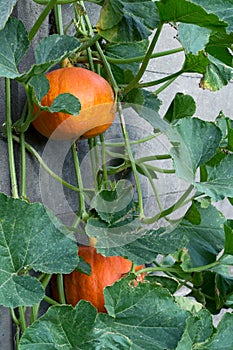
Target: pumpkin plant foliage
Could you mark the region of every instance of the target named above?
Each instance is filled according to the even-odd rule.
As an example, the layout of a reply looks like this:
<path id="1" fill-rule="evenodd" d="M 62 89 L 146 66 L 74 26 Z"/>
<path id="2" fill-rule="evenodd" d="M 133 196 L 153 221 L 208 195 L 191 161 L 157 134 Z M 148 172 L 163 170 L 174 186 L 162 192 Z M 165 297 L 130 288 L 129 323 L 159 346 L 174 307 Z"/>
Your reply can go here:
<path id="1" fill-rule="evenodd" d="M 30 32 L 26 28 L 26 23 L 14 17 L 13 7 L 20 1 L 3 0 L 0 5 L 0 76 L 5 83 L 6 113 L 1 139 L 8 146 L 10 194 L 0 193 L 0 305 L 10 308 L 12 319 L 16 324 L 15 348 L 20 350 L 39 349 L 104 349 L 207 350 L 232 348 L 233 308 L 233 221 L 216 208 L 216 202 L 223 200 L 231 207 L 233 202 L 233 127 L 232 116 L 220 111 L 213 121 L 202 120 L 196 113 L 197 103 L 194 97 L 179 90 L 165 113 L 161 114 L 162 99 L 160 94 L 179 77 L 187 73 L 196 74 L 200 87 L 214 93 L 230 83 L 233 77 L 232 51 L 233 39 L 233 1 L 174 0 L 90 0 L 99 10 L 99 19 L 91 25 L 85 1 L 59 0 L 27 0 L 41 8 L 41 15 L 36 18 Z M 32 125 L 41 112 L 52 117 L 65 113 L 78 121 L 85 103 L 65 89 L 48 107 L 41 102 L 53 89 L 45 75 L 50 71 L 62 68 L 69 71 L 71 65 L 73 69 L 84 68 L 84 77 L 71 82 L 80 86 L 86 86 L 85 97 L 92 91 L 85 83 L 85 70 L 95 71 L 97 79 L 105 82 L 112 93 L 112 117 L 117 110 L 117 139 L 112 142 L 100 132 L 112 127 L 107 121 L 97 126 L 98 117 L 87 114 L 91 130 L 98 126 L 95 138 L 90 137 L 87 141 L 79 140 L 81 133 L 70 144 L 74 177 L 69 181 L 62 175 L 55 173 L 40 153 L 38 145 L 30 143 L 36 132 Z M 100 292 L 104 298 L 104 312 L 99 312 L 85 297 L 74 306 L 68 305 L 73 289 L 64 288 L 64 282 L 74 270 L 79 276 L 92 274 L 91 264 L 77 254 L 77 244 L 94 244 L 98 253 L 106 257 L 125 257 L 133 263 L 130 271 L 118 271 L 121 278 Z M 63 222 L 42 202 L 31 203 L 30 193 L 27 189 L 28 177 L 25 157 L 32 157 L 54 182 L 59 182 L 66 195 L 69 191 L 76 196 L 75 219 L 72 223 Z M 146 72 L 150 61 L 183 52 L 182 68 L 156 80 L 146 80 Z M 29 49 L 34 47 L 33 39 L 50 14 L 55 14 L 55 33 L 43 37 L 35 47 L 34 62 L 24 72 L 21 68 Z M 11 106 L 11 82 L 13 82 L 25 92 L 25 107 L 13 122 Z M 176 32 L 175 45 L 161 53 L 156 48 L 164 28 L 170 24 Z M 145 134 L 131 138 L 127 112 L 136 117 L 132 127 L 137 131 L 137 119 L 147 128 Z M 73 9 L 74 17 L 66 28 L 62 22 L 62 14 L 68 4 Z M 87 158 L 92 169 L 87 173 L 79 155 L 79 149 L 89 147 Z M 158 181 L 163 178 L 170 192 L 169 203 L 163 201 Z M 186 185 L 174 201 L 171 184 L 178 182 Z M 217 326 L 211 318 L 223 309 L 229 309 Z M 51 141 L 37 134 L 35 139 L 46 147 Z M 167 146 L 161 151 L 151 143 L 155 139 Z M 99 267 L 95 278 L 104 282 L 103 268 Z M 47 192 L 51 202 L 56 202 L 56 194 L 48 187 Z M 94 104 L 104 103 L 100 96 L 106 93 L 104 87 Z M 41 303 L 44 299 L 48 309 L 41 315 Z M 50 292 L 50 285 L 55 286 L 57 299 Z M 139 157 L 137 150 L 150 150 Z M 185 296 L 179 296 L 185 285 L 187 291 Z M 65 146 L 63 141 L 58 141 L 60 150 Z M 42 120 L 46 129 L 49 118 Z M 41 177 L 37 174 L 37 182 L 41 185 Z M 59 154 L 53 154 L 56 160 L 60 161 Z M 94 107 L 88 104 L 86 113 Z M 86 187 L 86 178 L 92 181 Z M 20 166 L 15 166 L 16 156 Z M 85 290 L 80 279 L 80 289 Z M 146 203 L 150 210 L 150 215 L 146 210 Z M 61 203 L 55 203 L 59 210 Z"/>

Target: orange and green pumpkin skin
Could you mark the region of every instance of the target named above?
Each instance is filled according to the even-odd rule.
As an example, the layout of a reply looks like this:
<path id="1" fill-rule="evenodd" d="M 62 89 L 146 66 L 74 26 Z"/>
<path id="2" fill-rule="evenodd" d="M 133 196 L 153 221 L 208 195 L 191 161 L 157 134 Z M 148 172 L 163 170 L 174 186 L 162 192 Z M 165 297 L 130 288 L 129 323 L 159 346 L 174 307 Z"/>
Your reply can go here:
<path id="1" fill-rule="evenodd" d="M 49 92 L 42 98 L 41 103 L 44 106 L 51 106 L 55 98 L 60 94 L 69 93 L 78 98 L 81 104 L 81 109 L 78 115 L 74 116 L 63 112 L 57 112 L 51 113 L 42 109 L 37 118 L 32 123 L 37 131 L 48 138 L 60 140 L 76 140 L 80 138 L 87 138 L 94 137 L 106 131 L 110 126 L 115 118 L 116 110 L 113 91 L 109 83 L 103 78 L 97 74 L 89 70 L 78 67 L 65 67 L 49 72 L 46 76 L 50 84 Z M 34 104 L 34 115 L 39 112 L 39 107 Z"/>
<path id="2" fill-rule="evenodd" d="M 64 276 L 64 286 L 67 303 L 74 306 L 82 299 L 89 301 L 96 307 L 99 312 L 106 312 L 104 304 L 104 287 L 111 285 L 130 271 L 132 267 L 132 262 L 122 257 L 117 256 L 105 257 L 98 253 L 94 247 L 86 246 L 79 246 L 78 254 L 90 264 L 92 271 L 91 275 L 89 276 L 75 270 L 70 274 Z M 136 267 L 138 269 L 143 267 Z"/>

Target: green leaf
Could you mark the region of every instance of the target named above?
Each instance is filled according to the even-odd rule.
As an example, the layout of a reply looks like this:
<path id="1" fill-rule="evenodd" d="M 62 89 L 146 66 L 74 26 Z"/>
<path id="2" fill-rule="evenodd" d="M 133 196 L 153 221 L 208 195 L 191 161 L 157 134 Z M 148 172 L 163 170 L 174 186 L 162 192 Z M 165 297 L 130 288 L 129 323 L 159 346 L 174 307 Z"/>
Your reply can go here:
<path id="1" fill-rule="evenodd" d="M 195 3 L 195 4 L 200 6 L 209 14 L 213 14 L 217 15 L 222 25 L 223 21 L 228 24 L 227 30 L 230 31 L 228 32 L 233 31 L 233 15 L 231 11 L 232 10 L 233 2 L 232 0 L 228 0 L 220 1 L 215 2 L 213 7 L 213 1 L 211 0 L 205 1 L 207 0 L 191 0 L 191 2 Z"/>
<path id="2" fill-rule="evenodd" d="M 210 37 L 209 43 L 206 47 L 206 52 L 220 61 L 226 64 L 227 66 L 232 67 L 232 56 L 231 49 L 233 42 L 233 33 L 228 34 L 224 33 L 214 32 Z"/>
<path id="3" fill-rule="evenodd" d="M 211 205 L 206 208 L 202 208 L 198 202 L 194 202 L 178 226 L 174 230 L 173 234 L 178 236 L 185 236 L 188 240 L 189 243 L 185 245 L 187 251 L 188 259 L 183 267 L 187 272 L 189 268 L 206 265 L 215 261 L 219 252 L 223 249 L 224 245 L 225 236 L 223 227 L 225 220 L 223 216 L 215 207 Z"/>
<path id="4" fill-rule="evenodd" d="M 177 175 L 183 179 L 191 183 L 194 183 L 197 168 L 205 163 L 214 156 L 220 143 L 222 137 L 220 129 L 212 122 L 203 121 L 197 118 L 184 118 L 179 120 L 176 124 L 169 129 L 167 134 L 173 146 L 171 153 L 174 161 L 174 165 Z"/>
<path id="5" fill-rule="evenodd" d="M 225 254 L 229 254 L 233 255 L 233 220 L 227 220 L 224 225 L 225 239 L 225 243 L 224 252 Z"/>
<path id="6" fill-rule="evenodd" d="M 154 3 L 150 0 L 107 0 L 104 4 L 101 10 L 100 18 L 97 24 L 97 28 L 100 35 L 107 40 L 111 42 L 127 42 L 140 41 L 146 39 L 151 34 L 151 30 L 155 29 L 159 22 L 157 9 Z"/>
<path id="7" fill-rule="evenodd" d="M 203 305 L 197 302 L 197 301 L 190 298 L 188 298 L 185 296 L 181 296 L 177 295 L 179 296 L 175 296 L 175 300 L 177 304 L 178 304 L 181 309 L 188 311 L 194 315 L 196 315 L 199 311 L 203 309 Z"/>
<path id="8" fill-rule="evenodd" d="M 124 217 L 116 223 L 110 224 L 97 218 L 92 218 L 88 219 L 87 224 L 85 229 L 88 236 L 90 237 L 94 237 L 97 239 L 96 248 L 103 248 L 116 247 L 124 245 L 128 243 L 137 239 L 137 237 L 142 235 L 141 228 L 141 222 L 137 215 L 135 217 L 131 212 L 128 216 Z"/>
<path id="9" fill-rule="evenodd" d="M 81 107 L 81 105 L 79 99 L 73 95 L 68 93 L 64 93 L 57 96 L 54 100 L 52 104 L 49 108 L 49 111 L 54 112 L 61 112 L 59 111 L 73 115 L 78 115 L 80 111 Z"/>
<path id="10" fill-rule="evenodd" d="M 35 94 L 34 98 L 35 102 L 39 103 L 44 96 L 48 93 L 50 86 L 49 82 L 45 75 L 41 74 L 42 75 L 37 75 L 32 77 L 29 84 L 33 89 Z"/>
<path id="11" fill-rule="evenodd" d="M 69 56 L 73 51 L 79 48 L 80 42 L 74 37 L 63 35 L 54 34 L 44 38 L 41 40 L 36 49 L 35 54 L 36 64 L 33 65 L 28 72 L 22 74 L 18 77 L 18 81 L 22 82 L 26 82 L 35 75 L 40 75 L 46 73 L 50 68 L 59 63 L 65 58 Z"/>
<path id="12" fill-rule="evenodd" d="M 141 41 L 129 43 L 119 43 L 115 44 L 111 43 L 107 44 L 106 47 L 105 53 L 111 66 L 112 71 L 116 80 L 118 84 L 127 84 L 131 81 L 138 71 L 140 64 L 142 60 L 137 59 L 141 57 L 144 57 L 147 50 L 149 41 L 147 39 Z M 123 62 L 126 61 L 130 60 L 130 62 Z M 123 63 L 118 63 L 120 61 Z"/>
<path id="13" fill-rule="evenodd" d="M 87 275 L 91 275 L 91 268 L 90 264 L 88 264 L 80 255 L 79 257 L 79 262 L 76 268 L 75 269 L 75 270 L 85 274 Z"/>
<path id="14" fill-rule="evenodd" d="M 34 278 L 23 274 L 28 268 L 47 273 L 69 273 L 76 267 L 78 262 L 76 242 L 72 238 L 70 234 L 54 215 L 41 204 L 37 203 L 30 204 L 19 199 L 14 199 L 3 194 L 0 194 L 0 240 L 2 243 L 0 250 L 0 304 L 11 307 L 16 307 L 20 305 L 32 305 L 40 301 L 43 297 L 43 291 L 39 282 Z"/>
<path id="15" fill-rule="evenodd" d="M 182 334 L 185 326 L 185 321 L 190 313 L 180 309 L 167 290 L 148 283 L 141 283 L 136 287 L 132 287 L 131 277 L 130 276 L 117 282 L 112 287 L 106 287 L 104 292 L 105 296 L 105 305 L 109 315 L 103 314 L 99 314 L 97 320 L 97 327 L 102 330 L 116 332 L 125 336 L 131 340 L 133 344 L 132 349 L 155 350 L 174 349 Z"/>
<path id="16" fill-rule="evenodd" d="M 185 117 L 189 117 L 193 116 L 196 110 L 196 104 L 192 96 L 183 94 L 184 93 L 177 93 L 174 98 L 167 111 L 164 117 L 164 119 L 171 123 L 178 119 L 184 118 Z"/>
<path id="17" fill-rule="evenodd" d="M 219 2 L 214 4 L 216 6 L 213 6 L 213 0 L 181 0 L 177 1 L 171 0 L 167 0 L 165 1 L 160 1 L 156 2 L 158 8 L 161 21 L 166 22 L 178 22 L 189 23 L 197 25 L 201 27 L 209 28 L 216 31 L 223 31 L 227 24 L 232 22 L 232 16 L 229 16 L 229 8 L 231 8 L 233 4 L 232 0 L 228 0 Z M 231 24 L 228 29 L 231 30 Z M 222 21 L 226 19 L 226 22 Z"/>
<path id="18" fill-rule="evenodd" d="M 216 332 L 213 333 L 212 336 L 207 342 L 202 345 L 201 343 L 196 349 L 201 350 L 231 350 L 233 347 L 233 340 L 232 336 L 233 328 L 233 315 L 228 313 L 225 313 L 222 318 L 218 325 Z"/>
<path id="19" fill-rule="evenodd" d="M 172 229 L 166 228 L 161 228 L 158 230 L 151 230 L 144 232 L 139 232 L 138 235 L 135 235 L 134 240 L 129 241 L 124 245 L 120 245 L 111 247 L 99 247 L 97 241 L 97 249 L 99 253 L 106 256 L 113 255 L 120 256 L 124 256 L 131 260 L 138 265 L 155 261 L 158 254 L 164 254 L 162 255 L 172 254 L 185 245 L 188 241 L 187 237 L 181 235 L 175 231 L 173 233 Z"/>
<path id="20" fill-rule="evenodd" d="M 194 344 L 197 344 L 203 342 L 209 338 L 212 334 L 213 330 L 212 319 L 211 315 L 208 311 L 204 309 L 200 311 L 195 315 L 189 317 L 186 322 L 186 326 L 183 335 L 176 348 L 176 350 L 190 350 L 194 349 Z"/>
<path id="21" fill-rule="evenodd" d="M 211 268 L 211 271 L 215 272 L 219 275 L 225 279 L 230 280 L 232 280 L 233 278 L 232 263 L 233 265 L 233 256 L 231 255 L 223 255 L 219 260 L 219 264 L 218 264 Z"/>
<path id="22" fill-rule="evenodd" d="M 209 41 L 210 35 L 212 32 L 211 30 L 207 28 L 203 28 L 196 25 L 184 23 L 180 23 L 178 27 L 178 38 L 182 45 L 185 49 L 186 53 L 191 53 L 195 55 L 197 55 L 199 51 L 202 51 L 208 43 Z"/>
<path id="23" fill-rule="evenodd" d="M 37 75 L 31 78 L 29 85 L 33 88 L 34 94 L 33 98 L 35 102 L 39 106 L 41 110 L 46 110 L 52 113 L 55 112 L 62 112 L 67 113 L 73 115 L 78 115 L 80 111 L 81 107 L 81 105 L 79 99 L 73 95 L 68 93 L 61 94 L 56 97 L 53 102 L 50 106 L 45 106 L 41 105 L 40 100 L 48 93 L 49 89 L 49 82 L 45 75 Z"/>
<path id="24" fill-rule="evenodd" d="M 2 0 L 0 4 L 0 30 L 3 29 L 8 19 L 12 12 L 14 7 L 17 2 L 17 0 Z"/>
<path id="25" fill-rule="evenodd" d="M 125 180 L 121 180 L 117 182 L 115 189 L 111 190 L 102 190 L 96 194 L 91 203 L 91 208 L 96 210 L 101 219 L 109 224 L 112 224 L 117 221 L 129 212 L 133 208 L 134 204 L 133 198 L 134 194 L 132 185 L 129 185 Z"/>
<path id="26" fill-rule="evenodd" d="M 18 69 L 17 65 L 18 65 L 20 61 L 27 51 L 29 47 L 29 43 L 28 34 L 25 27 L 23 23 L 15 18 L 10 18 L 7 23 L 5 27 L 0 32 L 0 76 L 14 79 L 16 77 L 19 75 Z M 2 4 L 0 8 L 1 9 Z"/>
<path id="27" fill-rule="evenodd" d="M 206 182 L 195 182 L 195 186 L 199 191 L 204 193 L 211 197 L 213 200 L 218 201 L 226 197 L 233 197 L 233 167 L 232 169 L 233 154 L 227 154 L 219 163 L 213 166 L 206 166 L 207 172 L 207 178 Z"/>
<path id="28" fill-rule="evenodd" d="M 194 55 L 191 53 L 186 54 L 185 57 L 185 61 L 183 67 L 183 71 L 186 72 L 193 73 L 197 73 L 204 74 L 209 64 L 209 60 L 206 55 L 203 51 L 201 51 L 197 54 L 199 55 Z"/>
<path id="29" fill-rule="evenodd" d="M 216 91 L 221 89 L 224 85 L 225 87 L 233 77 L 233 69 L 230 67 L 226 66 L 226 64 L 218 60 L 209 54 L 208 56 L 210 63 L 207 68 L 203 78 L 201 80 L 200 86 L 204 89 L 208 89 L 212 91 Z"/>
<path id="30" fill-rule="evenodd" d="M 125 100 L 129 105 L 131 107 L 138 113 L 138 115 L 152 125 L 155 129 L 159 129 L 160 131 L 165 132 L 169 129 L 169 125 L 166 121 L 162 120 L 159 114 L 159 110 L 162 102 L 155 94 L 151 92 L 144 89 L 133 89 L 127 95 Z"/>
<path id="31" fill-rule="evenodd" d="M 80 349 L 86 350 L 105 349 L 111 349 L 115 350 L 119 349 L 124 350 L 130 349 L 130 340 L 119 334 L 108 333 L 104 331 L 100 332 L 95 328 L 95 324 L 97 313 L 96 309 L 89 303 L 85 301 L 80 301 L 75 308 L 67 305 L 55 306 L 50 307 L 46 314 L 45 314 L 37 321 L 32 324 L 24 333 L 20 341 L 19 350 L 44 349 L 60 349 L 62 348 L 67 350 Z"/>

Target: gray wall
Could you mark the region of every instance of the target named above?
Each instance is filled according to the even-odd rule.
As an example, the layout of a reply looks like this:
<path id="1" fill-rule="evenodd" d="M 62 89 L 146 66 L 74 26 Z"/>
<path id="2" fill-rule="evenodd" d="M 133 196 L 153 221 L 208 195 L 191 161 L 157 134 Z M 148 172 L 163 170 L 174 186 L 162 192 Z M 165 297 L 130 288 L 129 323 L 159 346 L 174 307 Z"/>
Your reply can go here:
<path id="1" fill-rule="evenodd" d="M 197 110 L 196 115 L 204 119 L 213 120 L 221 109 L 227 115 L 232 116 L 231 97 L 232 83 L 218 92 L 212 93 L 208 91 L 204 91 L 199 88 L 200 76 L 188 74 L 179 78 L 165 91 L 160 96 L 163 102 L 161 109 L 162 116 L 165 112 L 177 91 L 181 91 L 185 93 L 190 94 L 194 97 L 197 103 Z M 144 80 L 154 80 L 162 77 L 177 70 L 181 67 L 183 60 L 183 54 L 181 53 L 166 59 L 163 58 L 155 60 L 151 63 L 145 75 Z M 12 350 L 12 330 L 9 310 L 0 306 L 0 350 Z M 38 180 L 38 165 L 29 154 L 27 160 L 27 166 L 28 178 L 27 189 L 29 198 L 33 201 L 41 200 L 41 195 Z M 40 12 L 41 7 L 29 0 L 19 1 L 19 5 L 14 11 L 14 15 L 23 20 L 29 30 Z M 5 140 L 1 136 L 0 141 L 1 162 L 0 181 L 0 191 L 10 194 L 9 173 L 7 155 L 7 145 Z M 13 93 L 12 104 L 13 119 L 17 119 L 19 111 L 21 111 L 26 98 L 21 88 L 17 85 L 13 84 L 12 89 Z M 175 45 L 179 46 L 179 43 L 174 39 L 175 33 L 173 29 L 167 25 L 164 29 L 156 50 L 163 50 L 168 49 Z M 46 140 L 40 136 L 31 128 L 27 136 L 27 140 L 41 153 L 46 144 Z M 4 80 L 0 79 L 0 103 L 1 107 L 0 122 L 0 126 L 4 122 L 5 116 L 4 87 Z M 64 174 L 68 182 L 75 177 L 70 169 L 70 160 L 69 155 L 66 160 Z M 44 36 L 48 34 L 48 24 L 46 21 L 35 39 L 34 46 Z M 34 61 L 32 49 L 20 67 L 23 71 Z M 94 22 L 98 16 L 98 6 L 89 4 L 88 10 Z M 72 15 L 70 5 L 64 6 L 64 24 L 68 23 Z M 224 202 L 217 205 L 224 210 L 227 217 L 232 217 L 229 206 L 225 205 Z M 64 218 L 66 215 L 65 208 L 61 207 L 58 212 L 58 215 Z M 145 123 L 138 120 L 137 125 L 139 133 L 144 127 Z M 77 198 L 71 197 L 71 206 L 77 206 Z M 82 158 L 87 150 L 87 146 L 84 141 L 82 144 L 83 151 Z M 109 138 L 114 137 L 114 131 L 109 131 Z M 131 121 L 131 126 L 135 126 L 135 121 Z M 15 159 L 18 160 L 18 154 Z"/>

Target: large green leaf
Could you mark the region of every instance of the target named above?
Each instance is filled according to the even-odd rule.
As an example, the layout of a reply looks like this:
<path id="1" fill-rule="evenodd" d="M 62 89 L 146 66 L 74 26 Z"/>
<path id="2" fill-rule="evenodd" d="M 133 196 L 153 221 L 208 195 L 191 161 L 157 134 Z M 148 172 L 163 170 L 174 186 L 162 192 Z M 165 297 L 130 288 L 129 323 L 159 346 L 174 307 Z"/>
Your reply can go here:
<path id="1" fill-rule="evenodd" d="M 36 64 L 33 65 L 27 73 L 21 74 L 18 78 L 19 81 L 24 82 L 28 80 L 35 75 L 40 75 L 44 73 L 56 64 L 60 62 L 67 57 L 75 50 L 80 46 L 80 42 L 74 37 L 63 35 L 54 34 L 44 38 L 41 40 L 36 49 L 35 54 Z"/>
<path id="2" fill-rule="evenodd" d="M 106 256 L 113 255 L 119 256 L 124 256 L 131 260 L 136 264 L 139 265 L 155 261 L 158 254 L 162 254 L 165 255 L 174 253 L 183 246 L 187 244 L 188 239 L 185 235 L 181 235 L 175 231 L 170 230 L 167 228 L 161 228 L 158 230 L 152 230 L 146 231 L 139 236 L 127 244 L 120 246 L 120 245 L 112 248 L 110 247 L 104 248 L 98 245 L 98 242 L 96 247 L 99 253 Z"/>
<path id="3" fill-rule="evenodd" d="M 19 74 L 17 66 L 24 55 L 27 51 L 29 47 L 29 43 L 28 34 L 25 27 L 23 23 L 15 18 L 10 18 L 7 23 L 5 27 L 0 32 L 0 76 L 15 79 Z M 0 11 L 2 6 L 0 5 Z"/>
<path id="4" fill-rule="evenodd" d="M 100 35 L 111 42 L 127 42 L 140 41 L 147 38 L 151 34 L 151 30 L 155 29 L 159 22 L 157 9 L 153 1 L 149 0 L 106 0 L 101 10 L 100 18 L 97 24 L 97 28 Z"/>
<path id="5" fill-rule="evenodd" d="M 195 4 L 200 6 L 205 9 L 205 11 L 209 14 L 214 14 L 218 16 L 219 20 L 228 24 L 227 30 L 230 31 L 228 32 L 233 31 L 233 10 L 232 12 L 233 4 L 233 0 L 228 0 L 216 1 L 215 0 L 214 5 L 212 0 L 188 0 Z"/>
<path id="6" fill-rule="evenodd" d="M 195 183 L 195 186 L 199 191 L 204 193 L 211 197 L 216 201 L 223 199 L 225 197 L 233 197 L 233 167 L 232 169 L 233 155 L 228 153 L 218 164 L 211 166 L 206 166 L 207 172 L 207 178 L 205 182 Z"/>
<path id="7" fill-rule="evenodd" d="M 186 322 L 186 327 L 183 334 L 181 339 L 176 348 L 176 350 L 190 350 L 194 349 L 193 345 L 197 343 L 201 343 L 208 339 L 212 334 L 213 330 L 212 319 L 211 315 L 208 311 L 203 309 L 196 314 L 189 317 Z"/>
<path id="8" fill-rule="evenodd" d="M 37 321 L 29 327 L 24 333 L 20 341 L 19 350 L 28 350 L 33 348 L 60 349 L 58 348 L 92 350 L 101 349 L 126 350 L 124 349 L 162 350 L 166 349 L 170 350 L 174 349 L 180 339 L 185 328 L 185 321 L 190 315 L 190 313 L 180 308 L 168 291 L 149 283 L 139 283 L 138 287 L 133 287 L 133 276 L 129 276 L 120 280 L 112 286 L 105 289 L 105 304 L 109 314 L 97 314 L 96 310 L 91 304 L 84 301 L 80 301 L 75 308 L 67 305 L 57 306 L 53 306 Z"/>
<path id="9" fill-rule="evenodd" d="M 229 15 L 229 9 L 231 9 L 233 4 L 232 0 L 221 1 L 215 2 L 213 7 L 213 0 L 181 0 L 177 1 L 173 0 L 164 0 L 156 2 L 157 6 L 159 10 L 160 17 L 163 22 L 179 22 L 190 23 L 195 24 L 202 27 L 209 28 L 214 30 L 223 31 L 225 27 L 229 24 L 229 30 L 233 29 L 232 28 L 233 20 L 233 15 L 231 10 Z"/>
<path id="10" fill-rule="evenodd" d="M 130 276 L 117 282 L 111 287 L 106 287 L 104 292 L 105 296 L 105 305 L 109 315 L 99 313 L 96 327 L 106 332 L 110 331 L 121 334 L 130 339 L 133 343 L 132 349 L 155 350 L 174 349 L 180 339 L 185 327 L 185 321 L 190 313 L 179 308 L 174 299 L 167 290 L 161 288 L 155 285 L 147 283 L 139 283 L 138 287 L 133 287 Z"/>
<path id="11" fill-rule="evenodd" d="M 206 208 L 202 208 L 198 202 L 194 202 L 178 226 L 174 230 L 173 234 L 184 236 L 189 240 L 189 243 L 185 245 L 187 252 L 187 259 L 183 265 L 184 269 L 187 270 L 192 267 L 202 266 L 214 262 L 217 258 L 218 253 L 223 249 L 225 237 L 224 230 L 224 225 L 225 219 L 223 216 L 214 206 L 210 205 Z"/>
<path id="12" fill-rule="evenodd" d="M 224 33 L 214 32 L 210 37 L 209 43 L 206 47 L 206 52 L 220 61 L 226 64 L 227 66 L 232 67 L 232 57 L 231 48 L 233 44 L 233 33 L 228 34 Z"/>
<path id="13" fill-rule="evenodd" d="M 233 328 L 233 315 L 228 313 L 225 313 L 222 319 L 219 323 L 216 332 L 214 332 L 212 336 L 206 343 L 197 345 L 194 349 L 203 350 L 231 350 L 233 347 L 233 340 L 232 336 Z"/>
<path id="14" fill-rule="evenodd" d="M 111 349 L 115 350 L 119 349 L 124 350 L 130 349 L 131 342 L 123 335 L 104 332 L 99 332 L 94 328 L 96 320 L 97 312 L 95 308 L 89 303 L 82 301 L 77 304 L 75 308 L 67 305 L 57 306 L 53 306 L 36 322 L 25 331 L 20 341 L 19 350 L 44 349 L 61 349 L 72 350 L 77 349 L 84 350 L 107 349 Z"/>
<path id="15" fill-rule="evenodd" d="M 8 19 L 11 14 L 14 7 L 17 2 L 17 0 L 1 0 L 0 5 L 0 31 L 4 27 Z"/>
<path id="16" fill-rule="evenodd" d="M 39 75 L 45 73 L 50 68 L 63 59 L 80 46 L 80 42 L 76 38 L 63 35 L 59 35 L 55 34 L 42 39 L 35 52 L 36 64 L 32 66 L 28 72 L 21 74 L 18 70 L 18 65 L 29 48 L 29 43 L 28 34 L 23 23 L 15 18 L 9 18 L 9 19 L 5 27 L 0 32 L 0 76 L 13 79 L 17 78 L 19 81 L 24 82 L 28 81 L 33 75 Z"/>
<path id="17" fill-rule="evenodd" d="M 196 104 L 192 96 L 183 94 L 184 93 L 177 93 L 174 98 L 169 107 L 164 117 L 164 119 L 171 123 L 178 119 L 184 118 L 185 117 L 189 117 L 193 116 L 196 110 Z"/>
<path id="18" fill-rule="evenodd" d="M 178 27 L 178 38 L 187 53 L 191 53 L 195 55 L 197 55 L 199 51 L 201 51 L 205 49 L 205 47 L 209 41 L 210 35 L 212 32 L 211 30 L 207 28 L 203 28 L 193 24 L 181 23 L 180 23 Z"/>
<path id="19" fill-rule="evenodd" d="M 171 150 L 171 154 L 174 160 L 174 166 L 178 176 L 189 182 L 194 183 L 196 171 L 199 166 L 202 165 L 214 156 L 220 143 L 222 135 L 221 136 L 221 131 L 214 123 L 201 120 L 197 118 L 182 118 L 173 126 L 168 131 L 168 136 L 173 146 Z"/>
<path id="20" fill-rule="evenodd" d="M 27 275 L 26 271 L 31 268 L 37 271 L 48 273 L 69 273 L 75 268 L 78 262 L 76 242 L 72 238 L 69 231 L 58 221 L 51 212 L 47 211 L 43 205 L 39 203 L 30 204 L 19 199 L 14 199 L 3 194 L 0 194 L 0 240 L 1 244 L 0 251 L 0 303 L 6 306 L 15 307 L 19 305 L 32 305 L 40 301 L 43 297 L 43 291 L 39 282 L 34 278 Z"/>

